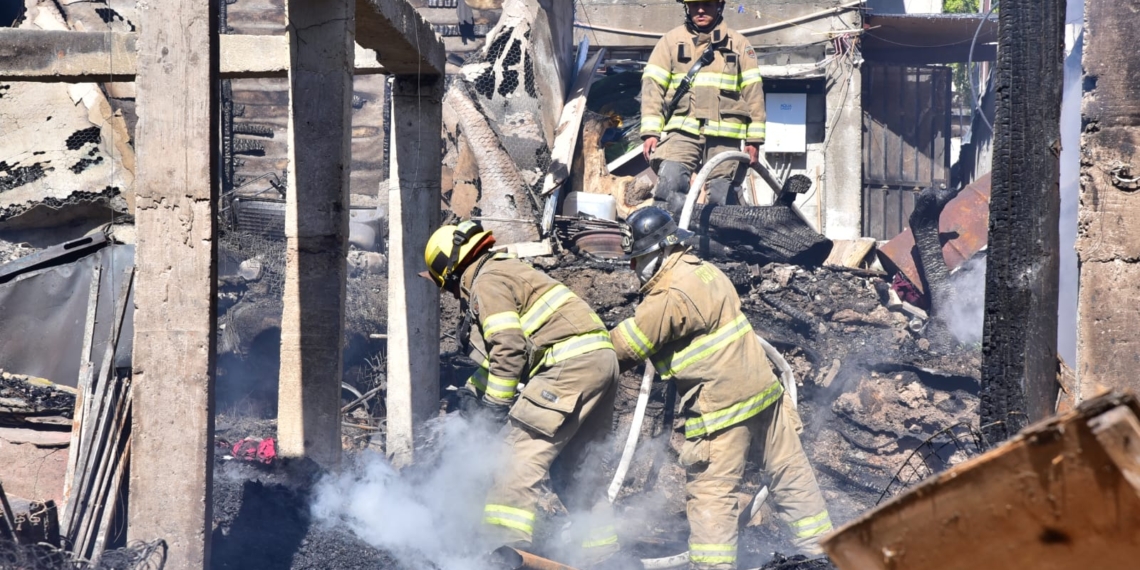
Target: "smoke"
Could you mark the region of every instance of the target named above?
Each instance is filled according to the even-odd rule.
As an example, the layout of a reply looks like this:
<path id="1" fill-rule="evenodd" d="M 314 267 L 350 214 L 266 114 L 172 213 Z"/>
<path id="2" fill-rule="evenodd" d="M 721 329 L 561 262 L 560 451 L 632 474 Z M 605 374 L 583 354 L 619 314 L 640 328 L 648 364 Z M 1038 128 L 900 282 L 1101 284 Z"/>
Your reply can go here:
<path id="1" fill-rule="evenodd" d="M 402 566 L 411 569 L 444 568 L 450 570 L 481 570 L 480 558 L 492 548 L 478 535 L 486 496 L 492 477 L 503 457 L 501 439 L 493 428 L 480 421 L 469 421 L 454 414 L 428 422 L 425 427 L 432 434 L 428 448 L 420 450 L 417 465 L 398 472 L 378 453 L 364 453 L 340 473 L 327 475 L 316 485 L 311 512 L 319 525 L 343 525 L 369 544 L 396 557 Z"/>
<path id="2" fill-rule="evenodd" d="M 950 331 L 959 342 L 966 344 L 974 344 L 981 341 L 983 330 L 985 291 L 986 257 L 978 256 L 961 265 L 950 277 L 950 286 L 956 294 L 954 303 L 944 304 L 944 308 L 940 308 L 939 314 L 945 321 Z"/>

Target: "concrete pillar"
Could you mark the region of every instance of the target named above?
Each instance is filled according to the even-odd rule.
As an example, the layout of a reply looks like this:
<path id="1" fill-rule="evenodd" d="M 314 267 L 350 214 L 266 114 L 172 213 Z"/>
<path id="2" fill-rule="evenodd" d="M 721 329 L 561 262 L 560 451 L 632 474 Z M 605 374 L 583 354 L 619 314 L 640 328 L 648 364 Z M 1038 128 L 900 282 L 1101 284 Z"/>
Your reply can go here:
<path id="1" fill-rule="evenodd" d="M 822 224 L 821 233 L 832 239 L 854 239 L 862 236 L 862 91 L 861 70 L 856 67 L 841 70 L 827 79 L 826 143 L 824 153 L 824 173 L 822 187 Z"/>
<path id="2" fill-rule="evenodd" d="M 278 415 L 279 450 L 285 456 L 306 456 L 327 467 L 340 462 L 340 396 L 349 205 L 349 177 L 351 161 L 351 110 L 355 0 L 290 0 L 286 2 L 290 58 L 290 167 L 285 228 L 287 243 L 282 323 Z"/>
<path id="3" fill-rule="evenodd" d="M 217 149 L 217 103 L 214 90 L 218 79 L 217 37 L 211 20 L 218 4 L 193 0 L 171 0 L 139 11 L 137 96 L 139 120 L 135 138 L 137 156 L 135 225 L 137 233 L 133 371 L 134 392 L 128 538 L 133 541 L 165 540 L 169 548 L 167 570 L 199 570 L 209 567 L 212 516 L 211 499 L 213 452 L 213 402 L 216 312 L 215 172 L 211 165 Z"/>
<path id="4" fill-rule="evenodd" d="M 425 270 L 423 254 L 427 239 L 440 223 L 441 148 L 443 77 L 434 76 L 396 75 L 390 87 L 392 94 L 389 195 L 390 227 L 389 240 L 387 442 L 388 455 L 399 465 L 411 460 L 415 425 L 437 412 L 439 405 L 439 291 L 431 282 L 417 275 Z"/>
<path id="5" fill-rule="evenodd" d="M 981 424 L 999 422 L 990 434 L 997 441 L 1011 436 L 1027 423 L 1052 414 L 1056 400 L 1057 355 L 1059 180 L 1060 123 L 1063 77 L 1065 0 L 1007 0 L 1001 4 L 999 20 L 1000 47 L 995 91 L 997 96 L 985 300 L 981 408 Z"/>
<path id="6" fill-rule="evenodd" d="M 1077 370 L 1081 400 L 1090 398 L 1103 388 L 1122 388 L 1140 392 L 1140 378 L 1135 371 L 1140 354 L 1135 328 L 1140 318 L 1140 228 L 1135 221 L 1140 214 L 1140 139 L 1140 83 L 1140 56 L 1133 45 L 1136 22 L 1136 2 L 1107 2 L 1085 1 L 1084 88 L 1082 116 L 1081 188 L 1077 246 L 1080 268 L 1078 314 Z"/>

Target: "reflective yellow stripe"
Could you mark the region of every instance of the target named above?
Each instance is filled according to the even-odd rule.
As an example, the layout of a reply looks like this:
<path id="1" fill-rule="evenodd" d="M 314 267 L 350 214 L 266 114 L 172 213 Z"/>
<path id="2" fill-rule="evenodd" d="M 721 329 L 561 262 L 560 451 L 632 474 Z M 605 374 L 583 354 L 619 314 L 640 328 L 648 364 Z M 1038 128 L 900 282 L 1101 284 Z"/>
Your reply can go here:
<path id="1" fill-rule="evenodd" d="M 739 91 L 739 87 L 738 76 L 734 74 L 726 74 L 714 72 L 699 72 L 693 78 L 691 87 L 711 87 L 731 91 Z M 672 78 L 669 84 L 669 88 L 675 90 L 679 88 L 685 76 L 679 74 Z"/>
<path id="2" fill-rule="evenodd" d="M 783 387 L 777 381 L 772 386 L 755 396 L 730 407 L 687 420 L 685 424 L 685 438 L 690 439 L 712 433 L 742 422 L 758 414 L 778 400 L 783 395 Z"/>
<path id="3" fill-rule="evenodd" d="M 820 535 L 832 529 L 833 525 L 829 517 L 829 513 L 825 510 L 819 514 L 794 521 L 789 524 L 795 534 L 798 538 L 808 538 Z"/>
<path id="4" fill-rule="evenodd" d="M 485 390 L 488 395 L 507 400 L 514 398 L 517 390 L 518 380 L 514 379 L 499 377 L 489 373 L 487 375 L 487 384 Z"/>
<path id="5" fill-rule="evenodd" d="M 656 350 L 653 344 L 639 328 L 633 318 L 629 318 L 620 323 L 617 328 L 627 344 L 634 352 L 638 359 L 643 360 L 652 355 Z"/>
<path id="6" fill-rule="evenodd" d="M 558 284 L 541 296 L 521 317 L 522 328 L 525 335 L 530 336 L 544 324 L 557 309 L 576 296 L 566 286 Z"/>
<path id="7" fill-rule="evenodd" d="M 659 66 L 649 64 L 644 67 L 643 76 L 651 79 L 663 87 L 668 86 L 671 82 L 672 76 L 669 71 Z"/>
<path id="8" fill-rule="evenodd" d="M 533 533 L 533 524 L 535 520 L 535 514 L 528 511 L 503 505 L 487 504 L 485 508 L 484 523 L 501 526 L 518 530 L 529 534 Z"/>
<path id="9" fill-rule="evenodd" d="M 484 338 L 487 338 L 501 331 L 522 328 L 520 319 L 517 313 L 513 312 L 504 312 L 494 314 L 486 318 L 482 325 Z"/>
<path id="10" fill-rule="evenodd" d="M 663 378 L 668 380 L 695 363 L 724 348 L 725 346 L 751 332 L 752 328 L 745 315 L 742 314 L 728 324 L 709 334 L 698 337 L 692 341 L 687 348 L 674 354 L 669 362 L 659 362 L 655 363 Z"/>
<path id="11" fill-rule="evenodd" d="M 741 77 L 741 86 L 742 90 L 746 86 L 758 83 L 762 83 L 762 77 L 759 69 L 750 69 L 742 72 Z"/>
<path id="12" fill-rule="evenodd" d="M 590 533 L 591 538 L 582 542 L 582 548 L 597 548 L 605 546 L 614 545 L 618 544 L 619 539 L 613 526 L 607 526 L 592 530 Z"/>
<path id="13" fill-rule="evenodd" d="M 689 544 L 689 557 L 691 562 L 711 564 L 728 563 L 735 563 L 737 559 L 735 544 Z"/>
<path id="14" fill-rule="evenodd" d="M 663 129 L 664 123 L 664 119 L 662 116 L 648 115 L 642 117 L 641 121 L 640 132 L 643 133 L 659 133 Z"/>
<path id="15" fill-rule="evenodd" d="M 752 123 L 748 126 L 746 139 L 763 139 L 766 135 L 766 123 Z"/>
<path id="16" fill-rule="evenodd" d="M 702 125 L 700 121 L 686 116 L 673 116 L 665 126 L 664 131 L 681 131 L 696 135 L 716 136 L 744 140 L 747 130 L 747 126 L 739 123 L 724 121 L 707 121 Z"/>
<path id="17" fill-rule="evenodd" d="M 486 363 L 480 367 L 469 377 L 468 382 L 477 388 L 477 394 L 487 391 L 487 380 L 489 375 L 489 371 Z"/>
<path id="18" fill-rule="evenodd" d="M 581 334 L 555 344 L 548 350 L 541 362 L 540 366 L 552 366 L 556 364 L 584 354 L 604 349 L 614 349 L 608 332 L 598 332 Z"/>

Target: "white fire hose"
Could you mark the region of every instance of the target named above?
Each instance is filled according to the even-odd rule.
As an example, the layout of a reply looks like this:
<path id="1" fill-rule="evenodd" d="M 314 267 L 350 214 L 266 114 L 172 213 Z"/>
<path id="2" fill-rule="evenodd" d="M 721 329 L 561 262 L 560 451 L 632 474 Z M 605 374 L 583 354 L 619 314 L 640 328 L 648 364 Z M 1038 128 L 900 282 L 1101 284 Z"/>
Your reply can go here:
<path id="1" fill-rule="evenodd" d="M 638 398 L 626 443 L 614 477 L 607 491 L 607 498 L 612 503 L 619 493 L 635 453 L 644 418 L 655 373 L 652 361 L 646 360 L 645 370 L 639 390 Z M 707 162 L 698 174 L 688 193 L 678 225 L 681 229 L 688 229 L 697 197 L 712 171 L 719 164 L 727 160 L 736 160 L 748 164 L 751 160 L 748 154 L 741 152 L 730 152 L 717 155 Z M 768 357 L 780 371 L 780 379 L 784 387 L 786 396 L 791 399 L 794 409 L 798 409 L 796 381 L 791 367 L 784 357 L 769 343 L 757 334 L 756 336 Z M 648 570 L 675 568 L 689 563 L 689 553 L 685 552 L 674 556 L 652 559 L 642 559 L 643 566 Z M 763 157 L 759 156 L 761 168 L 756 169 L 777 194 L 782 190 Z M 752 500 L 749 518 L 754 517 L 770 493 L 766 485 Z"/>

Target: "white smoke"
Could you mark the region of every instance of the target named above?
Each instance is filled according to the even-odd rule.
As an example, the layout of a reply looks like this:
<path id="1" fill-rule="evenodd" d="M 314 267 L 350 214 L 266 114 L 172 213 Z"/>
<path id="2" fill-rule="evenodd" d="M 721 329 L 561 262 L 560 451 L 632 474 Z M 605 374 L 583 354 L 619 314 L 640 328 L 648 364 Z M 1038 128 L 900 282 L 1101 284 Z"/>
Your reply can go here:
<path id="1" fill-rule="evenodd" d="M 493 548 L 478 535 L 486 496 L 492 477 L 503 456 L 501 442 L 494 429 L 480 422 L 470 422 L 454 414 L 428 423 L 427 428 L 433 435 L 428 459 L 399 473 L 380 454 L 366 453 L 359 456 L 340 473 L 326 475 L 316 486 L 311 511 L 318 524 L 345 526 L 366 542 L 396 557 L 403 567 L 413 569 L 482 570 L 481 556 Z"/>
<path id="2" fill-rule="evenodd" d="M 986 257 L 978 256 L 964 263 L 950 275 L 950 286 L 955 292 L 955 302 L 940 310 L 940 314 L 944 319 L 951 332 L 960 343 L 973 344 L 981 341 L 983 332 L 985 292 Z"/>

